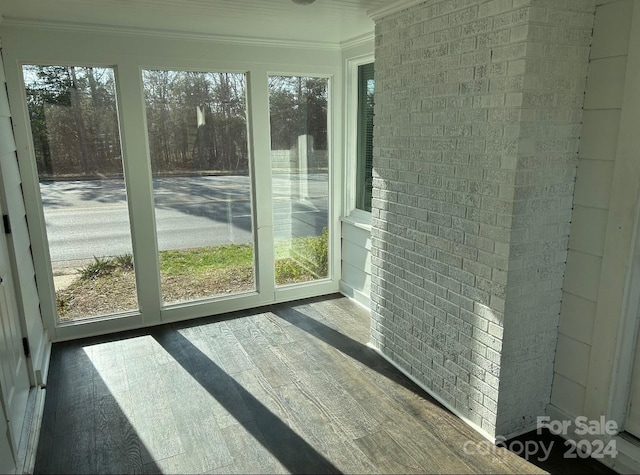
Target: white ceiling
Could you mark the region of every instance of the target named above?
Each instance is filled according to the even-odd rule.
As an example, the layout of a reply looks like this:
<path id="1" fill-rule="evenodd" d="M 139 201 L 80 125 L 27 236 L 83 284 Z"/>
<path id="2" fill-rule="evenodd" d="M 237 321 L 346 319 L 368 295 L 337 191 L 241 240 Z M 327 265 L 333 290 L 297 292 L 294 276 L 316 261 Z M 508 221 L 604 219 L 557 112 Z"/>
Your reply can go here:
<path id="1" fill-rule="evenodd" d="M 366 12 L 387 5 L 392 0 L 316 0 L 311 6 L 296 5 L 290 0 L 0 0 L 0 11 L 6 23 L 23 23 L 27 21 L 61 22 L 164 30 L 215 35 L 278 40 L 331 43 L 340 43 L 373 31 L 373 23 Z"/>

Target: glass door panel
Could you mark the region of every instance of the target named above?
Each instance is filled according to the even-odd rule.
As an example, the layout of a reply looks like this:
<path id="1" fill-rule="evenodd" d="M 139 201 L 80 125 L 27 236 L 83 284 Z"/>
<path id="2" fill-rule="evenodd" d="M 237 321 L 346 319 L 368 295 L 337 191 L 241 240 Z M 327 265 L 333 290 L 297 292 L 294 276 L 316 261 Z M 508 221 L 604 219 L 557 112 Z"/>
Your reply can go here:
<path id="1" fill-rule="evenodd" d="M 275 256 L 275 285 L 280 286 L 328 278 L 328 241 L 329 147 L 327 130 L 328 104 L 328 79 L 296 76 L 269 76 L 269 95 L 274 226 Z"/>
<path id="2" fill-rule="evenodd" d="M 127 198 L 124 180 L 113 69 L 98 67 L 50 66 L 24 65 L 23 71 L 43 208 L 56 295 L 59 321 L 69 321 L 133 311 L 138 308 Z"/>
<path id="3" fill-rule="evenodd" d="M 251 183 L 247 131 L 246 102 L 246 79 L 244 74 L 182 71 L 144 70 L 143 75 L 149 146 L 153 178 L 157 237 L 160 254 L 162 297 L 165 304 L 191 301 L 255 290 L 254 242 L 252 224 Z"/>

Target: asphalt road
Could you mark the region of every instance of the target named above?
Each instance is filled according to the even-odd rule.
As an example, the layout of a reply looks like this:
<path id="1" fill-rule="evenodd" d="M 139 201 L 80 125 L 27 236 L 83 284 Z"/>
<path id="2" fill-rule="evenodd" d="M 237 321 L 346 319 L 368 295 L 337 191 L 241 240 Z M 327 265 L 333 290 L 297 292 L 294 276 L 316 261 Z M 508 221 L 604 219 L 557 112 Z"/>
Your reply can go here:
<path id="1" fill-rule="evenodd" d="M 210 177 L 179 177 L 154 179 L 157 235 L 160 250 L 181 249 L 224 244 L 250 242 L 252 238 L 251 225 L 250 184 L 247 176 L 214 176 Z M 94 180 L 90 181 L 61 181 L 41 183 L 41 192 L 52 263 L 91 259 L 95 256 L 113 256 L 132 252 L 125 188 L 122 180 Z M 293 205 L 296 225 L 295 235 L 318 235 L 326 225 L 327 207 L 327 186 L 326 175 L 310 176 L 306 185 L 311 199 L 302 207 L 291 199 L 291 188 L 299 189 L 294 177 L 284 176 L 274 178 L 274 214 L 277 225 L 278 216 L 292 215 L 289 211 Z"/>

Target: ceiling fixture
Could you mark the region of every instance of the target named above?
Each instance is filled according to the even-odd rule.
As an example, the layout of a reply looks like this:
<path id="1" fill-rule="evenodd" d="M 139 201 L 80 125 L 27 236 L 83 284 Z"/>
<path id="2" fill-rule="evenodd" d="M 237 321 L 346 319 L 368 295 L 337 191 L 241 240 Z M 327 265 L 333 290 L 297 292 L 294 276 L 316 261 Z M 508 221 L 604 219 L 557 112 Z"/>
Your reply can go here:
<path id="1" fill-rule="evenodd" d="M 315 0 L 292 0 L 293 2 L 293 3 L 301 5 L 307 5 L 311 4 L 315 2 Z"/>

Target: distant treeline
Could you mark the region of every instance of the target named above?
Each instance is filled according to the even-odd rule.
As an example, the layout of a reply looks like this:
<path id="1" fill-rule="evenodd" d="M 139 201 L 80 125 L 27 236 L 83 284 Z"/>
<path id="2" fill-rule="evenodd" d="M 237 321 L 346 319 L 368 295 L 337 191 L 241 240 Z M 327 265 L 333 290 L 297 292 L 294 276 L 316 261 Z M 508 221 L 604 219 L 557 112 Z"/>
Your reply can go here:
<path id="1" fill-rule="evenodd" d="M 248 152 L 245 75 L 234 73 L 213 73 L 143 70 L 143 77 L 150 157 L 153 172 L 157 174 L 206 171 L 243 172 L 248 171 Z M 61 66 L 24 66 L 24 75 L 37 165 L 41 177 L 74 176 L 109 176 L 122 174 L 121 148 L 119 136 L 114 71 L 110 68 L 69 67 Z M 327 150 L 327 79 L 276 76 L 269 79 L 271 131 L 272 150 L 288 150 L 297 146 L 299 135 L 310 134 L 315 150 Z"/>

